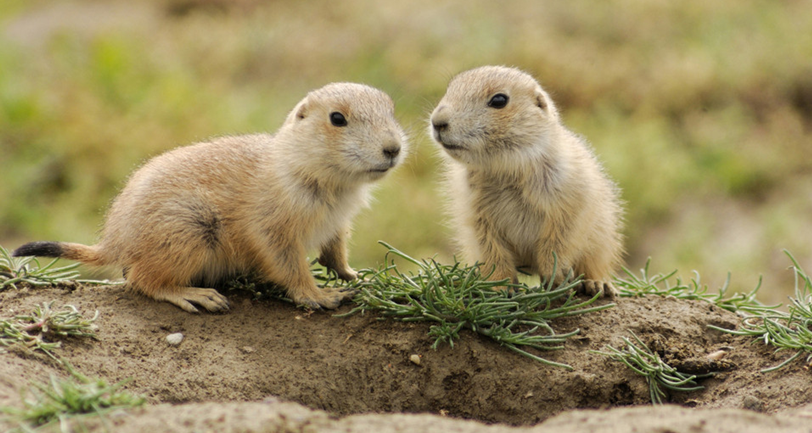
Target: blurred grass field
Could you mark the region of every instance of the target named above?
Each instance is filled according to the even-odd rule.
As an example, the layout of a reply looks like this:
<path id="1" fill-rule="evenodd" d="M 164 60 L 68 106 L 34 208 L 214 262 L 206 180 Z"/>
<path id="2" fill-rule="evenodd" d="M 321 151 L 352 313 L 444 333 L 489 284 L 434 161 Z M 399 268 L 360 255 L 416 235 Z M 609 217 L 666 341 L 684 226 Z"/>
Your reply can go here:
<path id="1" fill-rule="evenodd" d="M 305 92 L 333 81 L 356 81 L 383 89 L 396 100 L 396 115 L 409 133 L 413 151 L 406 164 L 380 184 L 374 205 L 356 220 L 350 258 L 354 267 L 375 266 L 386 251 L 375 242 L 381 238 L 414 256 L 450 259 L 454 252 L 442 212 L 437 151 L 426 133 L 427 118 L 454 73 L 486 63 L 517 66 L 536 76 L 557 102 L 567 125 L 592 143 L 611 176 L 620 184 L 626 204 L 627 266 L 637 270 L 651 255 L 653 271 L 698 270 L 705 281 L 717 287 L 731 271 L 733 290 L 750 290 L 764 274 L 763 302 L 782 302 L 792 286 L 790 263 L 780 250 L 789 249 L 808 270 L 812 268 L 812 5 L 807 1 L 607 1 L 425 1 L 383 3 L 365 0 L 295 2 L 244 0 L 47 1 L 43 0 L 5 0 L 0 6 L 0 243 L 10 249 L 28 240 L 60 240 L 93 243 L 108 205 L 131 171 L 152 155 L 213 136 L 275 130 Z"/>

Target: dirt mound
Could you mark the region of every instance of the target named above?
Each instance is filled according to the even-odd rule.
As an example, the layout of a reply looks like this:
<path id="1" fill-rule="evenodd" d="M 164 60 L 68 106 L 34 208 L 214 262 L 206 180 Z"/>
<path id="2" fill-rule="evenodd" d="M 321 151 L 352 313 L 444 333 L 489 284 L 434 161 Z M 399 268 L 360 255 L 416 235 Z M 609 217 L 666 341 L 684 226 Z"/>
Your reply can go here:
<path id="1" fill-rule="evenodd" d="M 706 303 L 665 298 L 620 299 L 615 308 L 553 322 L 559 333 L 581 328 L 581 334 L 566 344 L 565 350 L 540 354 L 551 360 L 572 365 L 573 371 L 545 365 L 501 348 L 499 344 L 464 330 L 455 345 L 432 350 L 427 324 L 394 322 L 369 314 L 338 318 L 328 311 L 309 314 L 281 301 L 254 301 L 241 294 L 230 294 L 231 312 L 220 315 L 190 315 L 168 304 L 147 300 L 117 287 L 72 287 L 0 292 L 0 314 L 4 317 L 30 311 L 36 304 L 56 299 L 56 305 L 72 304 L 88 315 L 98 309 L 99 341 L 68 340 L 58 352 L 85 375 L 115 382 L 132 377 L 128 390 L 144 395 L 154 405 L 114 419 L 131 432 L 159 424 L 189 426 L 171 431 L 194 431 L 203 421 L 218 425 L 243 425 L 235 431 L 278 431 L 273 429 L 252 430 L 247 427 L 259 419 L 312 420 L 351 423 L 383 422 L 397 432 L 400 421 L 364 420 L 371 413 L 428 413 L 491 423 L 529 425 L 548 420 L 534 429 L 552 425 L 573 425 L 571 430 L 557 426 L 556 431 L 578 431 L 575 426 L 608 417 L 666 419 L 701 416 L 704 420 L 733 418 L 741 420 L 744 427 L 767 425 L 790 428 L 803 411 L 780 419 L 747 411 L 703 411 L 688 408 L 747 408 L 767 413 L 801 406 L 812 399 L 808 373 L 799 362 L 773 373 L 758 373 L 789 355 L 775 356 L 769 347 L 707 328 L 708 324 L 731 329 L 739 322 L 736 315 Z M 649 392 L 645 380 L 623 365 L 593 352 L 610 344 L 619 348 L 630 330 L 677 361 L 697 359 L 722 347 L 728 348 L 732 369 L 700 382 L 705 390 L 670 394 L 670 400 L 683 408 L 636 408 L 597 412 L 580 411 L 548 419 L 572 409 L 598 409 L 649 404 Z M 50 374 L 65 375 L 63 370 L 45 360 L 34 360 L 7 353 L 0 355 L 0 405 L 20 405 L 19 392 L 30 380 L 42 381 Z M 185 336 L 180 346 L 169 346 L 166 335 L 179 332 Z M 482 424 L 464 423 L 459 428 L 469 431 L 490 430 Z M 286 402 L 294 402 L 330 413 L 313 411 Z M 434 416 L 431 424 L 455 421 Z M 403 418 L 421 422 L 425 415 Z M 418 354 L 420 365 L 409 360 Z"/>

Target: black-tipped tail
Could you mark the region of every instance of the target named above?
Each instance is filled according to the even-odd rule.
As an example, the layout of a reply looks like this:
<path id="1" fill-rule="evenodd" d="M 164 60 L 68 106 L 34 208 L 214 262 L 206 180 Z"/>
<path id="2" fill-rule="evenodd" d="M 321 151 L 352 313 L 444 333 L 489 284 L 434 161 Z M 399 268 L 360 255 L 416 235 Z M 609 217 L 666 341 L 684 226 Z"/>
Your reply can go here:
<path id="1" fill-rule="evenodd" d="M 35 256 L 60 258 L 78 261 L 90 265 L 99 266 L 109 264 L 103 255 L 99 247 L 67 242 L 38 241 L 25 244 L 15 250 L 12 255 L 16 257 L 25 256 Z"/>
<path id="2" fill-rule="evenodd" d="M 59 242 L 45 241 L 39 241 L 35 242 L 31 242 L 23 245 L 13 251 L 12 256 L 17 257 L 34 256 L 60 258 L 64 256 L 64 248 Z"/>

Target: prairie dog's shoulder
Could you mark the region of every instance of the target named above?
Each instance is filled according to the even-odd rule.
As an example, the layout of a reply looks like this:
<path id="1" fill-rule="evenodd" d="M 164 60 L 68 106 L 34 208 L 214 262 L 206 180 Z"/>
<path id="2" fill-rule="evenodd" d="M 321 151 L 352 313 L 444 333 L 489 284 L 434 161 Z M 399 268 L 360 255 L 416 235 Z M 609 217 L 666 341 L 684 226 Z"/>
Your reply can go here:
<path id="1" fill-rule="evenodd" d="M 161 182 L 170 185 L 186 185 L 191 188 L 196 186 L 195 179 L 209 179 L 209 184 L 225 177 L 233 177 L 235 173 L 255 171 L 266 154 L 272 152 L 274 138 L 273 134 L 251 134 L 249 135 L 220 136 L 185 146 L 175 148 L 150 159 L 132 174 L 128 182 L 129 189 L 144 184 L 148 187 L 159 186 Z"/>
<path id="2" fill-rule="evenodd" d="M 197 145 L 209 145 L 213 147 L 228 148 L 232 148 L 236 149 L 243 148 L 250 148 L 256 146 L 270 146 L 274 142 L 275 134 L 267 133 L 253 133 L 255 134 L 233 135 L 226 135 L 213 137 L 208 140 L 189 146 L 189 147 Z"/>
<path id="3" fill-rule="evenodd" d="M 199 142 L 186 146 L 179 147 L 167 152 L 159 157 L 166 155 L 172 158 L 209 158 L 216 154 L 224 157 L 240 155 L 249 157 L 253 154 L 270 151 L 273 149 L 276 135 L 267 133 L 255 133 L 257 134 L 235 135 L 227 135 L 212 137 L 207 140 Z"/>

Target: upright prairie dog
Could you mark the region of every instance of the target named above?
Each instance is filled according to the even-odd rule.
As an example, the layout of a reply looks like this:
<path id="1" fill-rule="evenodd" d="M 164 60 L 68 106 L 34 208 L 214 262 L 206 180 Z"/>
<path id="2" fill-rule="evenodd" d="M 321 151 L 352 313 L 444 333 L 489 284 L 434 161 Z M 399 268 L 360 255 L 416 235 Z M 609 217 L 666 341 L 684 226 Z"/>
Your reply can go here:
<path id="1" fill-rule="evenodd" d="M 352 217 L 367 203 L 370 184 L 382 177 L 403 159 L 407 146 L 405 135 L 394 117 L 394 104 L 390 97 L 380 90 L 360 84 L 335 83 L 311 92 L 292 110 L 277 133 L 226 137 L 175 149 L 150 160 L 132 176 L 109 210 L 99 243 L 93 246 L 58 242 L 32 242 L 19 247 L 13 255 L 59 257 L 94 265 L 122 265 L 128 286 L 146 296 L 174 304 L 189 312 L 198 312 L 193 303 L 212 311 L 228 310 L 228 300 L 213 289 L 190 287 L 195 282 L 210 283 L 242 272 L 255 272 L 266 280 L 281 285 L 295 302 L 313 308 L 336 308 L 350 293 L 317 287 L 306 257 L 308 251 L 319 249 L 319 261 L 347 281 L 357 277 L 347 262 L 346 242 Z"/>
<path id="2" fill-rule="evenodd" d="M 451 211 L 463 252 L 467 259 L 482 262 L 485 273 L 493 269 L 491 280 L 511 279 L 517 282 L 517 268 L 525 268 L 560 283 L 570 270 L 585 277 L 582 289 L 587 293 L 613 296 L 617 292 L 611 283 L 612 272 L 620 262 L 623 248 L 620 231 L 622 214 L 618 188 L 605 174 L 588 144 L 564 126 L 551 99 L 534 78 L 518 69 L 496 66 L 485 66 L 461 73 L 452 79 L 445 95 L 433 112 L 430 119 L 432 136 L 445 150 L 448 169 L 447 187 L 451 202 Z M 557 257 L 556 275 L 552 275 L 554 263 L 554 252 Z"/>

